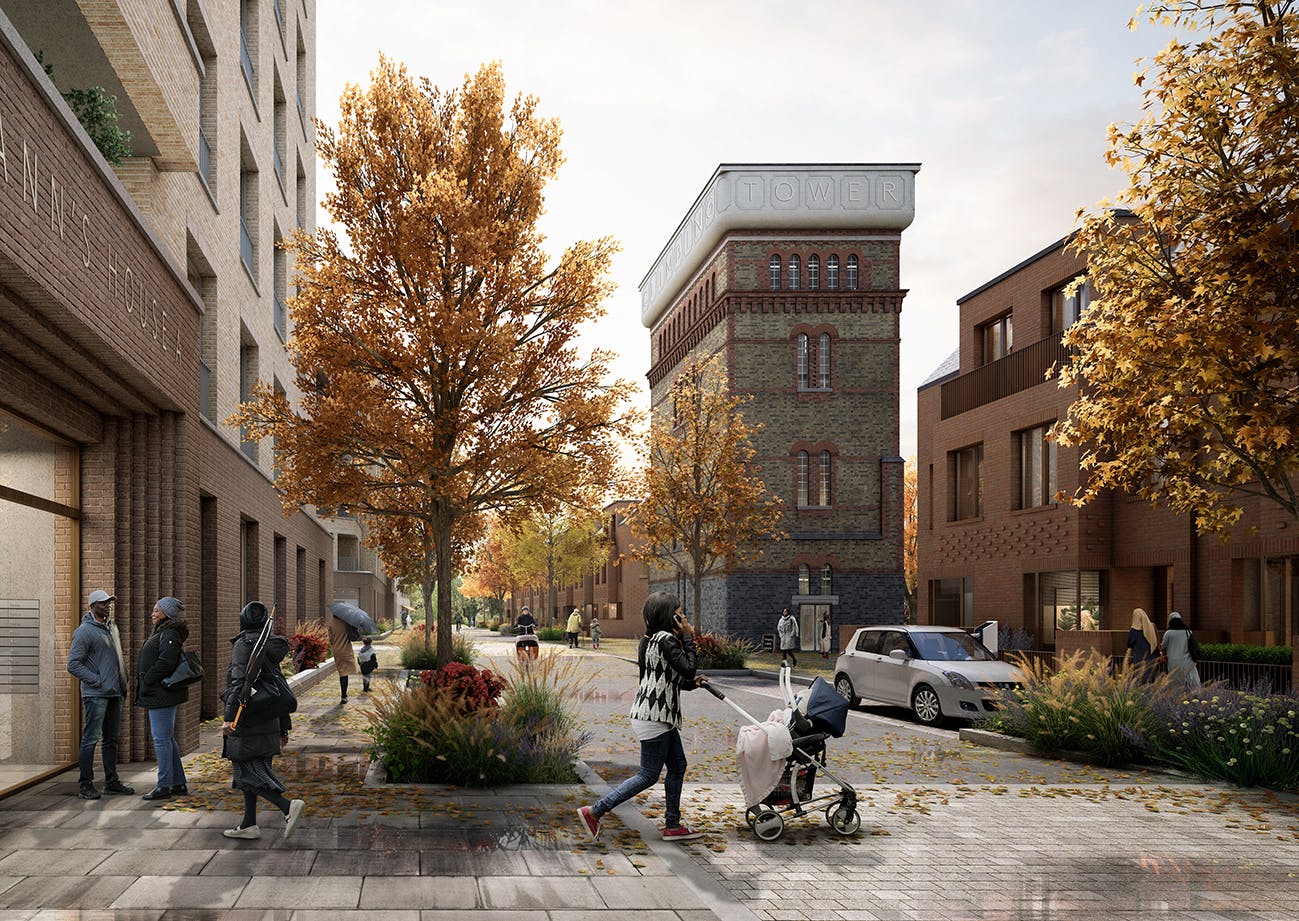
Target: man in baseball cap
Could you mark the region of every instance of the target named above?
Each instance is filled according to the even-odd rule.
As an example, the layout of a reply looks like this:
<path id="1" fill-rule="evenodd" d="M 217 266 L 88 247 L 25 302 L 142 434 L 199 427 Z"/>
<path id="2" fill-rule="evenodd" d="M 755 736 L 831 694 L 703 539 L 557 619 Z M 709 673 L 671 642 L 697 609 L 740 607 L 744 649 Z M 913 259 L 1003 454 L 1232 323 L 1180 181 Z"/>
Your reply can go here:
<path id="1" fill-rule="evenodd" d="M 79 752 L 79 796 L 84 799 L 99 799 L 101 794 L 94 786 L 94 750 L 102 738 L 102 759 L 105 777 L 104 792 L 129 795 L 135 793 L 134 789 L 122 783 L 117 773 L 117 752 L 123 701 L 126 689 L 126 668 L 117 627 L 112 618 L 111 606 L 116 600 L 115 596 L 103 590 L 91 591 L 87 600 L 89 609 L 74 633 L 68 656 L 67 671 L 79 680 L 83 710 L 83 729 Z"/>

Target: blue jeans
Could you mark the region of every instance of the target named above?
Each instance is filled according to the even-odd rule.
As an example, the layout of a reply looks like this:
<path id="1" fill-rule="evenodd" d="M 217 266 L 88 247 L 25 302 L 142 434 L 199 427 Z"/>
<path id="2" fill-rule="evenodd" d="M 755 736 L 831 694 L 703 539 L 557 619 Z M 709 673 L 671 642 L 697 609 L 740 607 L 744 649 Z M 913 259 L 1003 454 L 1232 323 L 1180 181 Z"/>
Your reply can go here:
<path id="1" fill-rule="evenodd" d="M 178 746 L 174 738 L 174 729 L 177 710 L 176 706 L 148 709 L 152 739 L 158 766 L 158 775 L 157 786 L 169 788 L 187 784 L 184 773 Z"/>
<path id="2" fill-rule="evenodd" d="M 641 742 L 641 760 L 639 772 L 628 779 L 592 806 L 592 810 L 598 818 L 657 783 L 660 774 L 666 764 L 667 772 L 664 783 L 666 804 L 665 821 L 668 828 L 680 825 L 680 797 L 687 763 L 679 731 L 673 729 L 663 735 Z"/>
<path id="3" fill-rule="evenodd" d="M 117 769 L 118 742 L 122 710 L 122 697 L 108 698 L 83 697 L 83 728 L 78 757 L 79 784 L 92 784 L 94 777 L 94 750 L 102 737 L 102 760 L 106 785 L 119 781 Z"/>

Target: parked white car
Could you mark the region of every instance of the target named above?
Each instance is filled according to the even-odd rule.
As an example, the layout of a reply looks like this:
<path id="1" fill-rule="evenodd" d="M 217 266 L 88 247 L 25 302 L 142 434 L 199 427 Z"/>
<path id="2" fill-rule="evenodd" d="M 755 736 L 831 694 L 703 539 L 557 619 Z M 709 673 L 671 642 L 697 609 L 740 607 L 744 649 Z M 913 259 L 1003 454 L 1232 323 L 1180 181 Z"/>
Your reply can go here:
<path id="1" fill-rule="evenodd" d="M 911 708 L 921 723 L 934 726 L 947 718 L 973 719 L 996 708 L 993 691 L 1018 688 L 1025 678 L 1017 667 L 1001 661 L 969 633 L 954 627 L 911 625 L 868 626 L 858 630 L 836 662 L 835 689 L 853 705 L 865 700 Z"/>

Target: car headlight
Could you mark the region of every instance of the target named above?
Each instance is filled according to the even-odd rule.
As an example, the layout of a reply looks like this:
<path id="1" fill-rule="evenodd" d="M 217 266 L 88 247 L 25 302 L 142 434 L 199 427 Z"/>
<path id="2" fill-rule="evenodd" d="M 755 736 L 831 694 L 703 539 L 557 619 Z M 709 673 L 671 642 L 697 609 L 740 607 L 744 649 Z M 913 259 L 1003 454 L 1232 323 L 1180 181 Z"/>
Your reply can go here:
<path id="1" fill-rule="evenodd" d="M 975 687 L 970 680 L 960 673 L 953 671 L 944 671 L 943 675 L 952 685 L 962 689 L 974 691 Z"/>

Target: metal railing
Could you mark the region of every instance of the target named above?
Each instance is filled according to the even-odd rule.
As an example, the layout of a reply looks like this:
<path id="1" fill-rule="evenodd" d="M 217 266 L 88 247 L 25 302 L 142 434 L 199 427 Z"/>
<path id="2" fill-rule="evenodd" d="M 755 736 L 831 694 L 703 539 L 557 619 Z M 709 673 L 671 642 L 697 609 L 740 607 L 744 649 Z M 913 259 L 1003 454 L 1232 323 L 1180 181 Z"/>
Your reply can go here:
<path id="1" fill-rule="evenodd" d="M 212 152 L 210 143 L 204 131 L 200 127 L 199 134 L 199 167 L 200 175 L 210 191 L 213 187 L 212 172 Z"/>
<path id="2" fill-rule="evenodd" d="M 1202 660 L 1196 663 L 1197 670 L 1203 683 L 1216 683 L 1236 690 L 1266 694 L 1291 694 L 1295 687 L 1293 667 L 1289 665 L 1229 662 Z M 1001 651 L 998 658 L 1018 664 L 1021 660 L 1031 667 L 1042 668 L 1046 674 L 1052 674 L 1058 669 L 1060 658 L 1054 650 L 1022 650 L 1018 651 Z M 1127 657 L 1118 655 L 1110 657 L 1112 667 L 1120 668 Z"/>
<path id="3" fill-rule="evenodd" d="M 242 215 L 240 216 L 240 247 L 241 257 L 249 273 L 255 277 L 253 242 L 247 224 Z"/>

